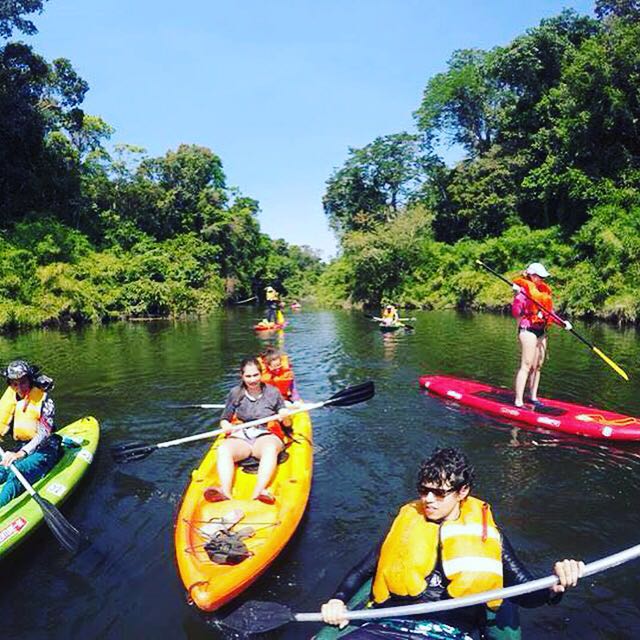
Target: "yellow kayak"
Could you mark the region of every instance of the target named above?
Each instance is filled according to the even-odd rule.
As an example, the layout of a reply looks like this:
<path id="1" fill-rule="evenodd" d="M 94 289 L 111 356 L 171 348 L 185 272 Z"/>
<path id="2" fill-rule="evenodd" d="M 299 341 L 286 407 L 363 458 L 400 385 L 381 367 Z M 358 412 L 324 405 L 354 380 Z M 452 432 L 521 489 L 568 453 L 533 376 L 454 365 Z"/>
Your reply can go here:
<path id="1" fill-rule="evenodd" d="M 204 500 L 204 491 L 207 487 L 220 485 L 216 468 L 217 448 L 222 439 L 216 440 L 198 468 L 193 471 L 191 480 L 184 494 L 175 524 L 175 544 L 178 569 L 190 600 L 203 610 L 213 611 L 228 602 L 244 590 L 264 572 L 278 555 L 296 530 L 306 507 L 311 486 L 313 450 L 311 421 L 307 412 L 292 416 L 293 434 L 286 447 L 269 490 L 276 499 L 272 506 L 250 498 L 256 482 L 255 470 L 237 467 L 232 499 L 212 503 Z"/>

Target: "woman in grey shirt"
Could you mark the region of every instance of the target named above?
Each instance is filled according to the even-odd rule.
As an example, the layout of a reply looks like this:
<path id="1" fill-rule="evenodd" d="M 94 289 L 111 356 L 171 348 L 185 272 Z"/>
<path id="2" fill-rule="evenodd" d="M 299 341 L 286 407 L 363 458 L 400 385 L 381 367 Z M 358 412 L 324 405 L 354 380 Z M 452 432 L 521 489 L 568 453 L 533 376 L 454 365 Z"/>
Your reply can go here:
<path id="1" fill-rule="evenodd" d="M 262 383 L 259 364 L 255 358 L 247 358 L 242 361 L 240 367 L 241 384 L 234 388 L 228 395 L 225 407 L 222 413 L 220 426 L 228 435 L 218 449 L 217 466 L 220 487 L 209 487 L 205 492 L 205 499 L 214 502 L 231 498 L 235 463 L 251 456 L 259 459 L 258 475 L 252 498 L 270 504 L 275 503 L 275 497 L 266 490 L 276 469 L 278 454 L 284 449 L 284 434 L 279 421 L 275 420 L 265 425 L 231 431 L 232 427 L 242 422 L 246 422 L 278 414 L 287 427 L 286 417 L 288 413 L 282 396 L 276 387 Z"/>

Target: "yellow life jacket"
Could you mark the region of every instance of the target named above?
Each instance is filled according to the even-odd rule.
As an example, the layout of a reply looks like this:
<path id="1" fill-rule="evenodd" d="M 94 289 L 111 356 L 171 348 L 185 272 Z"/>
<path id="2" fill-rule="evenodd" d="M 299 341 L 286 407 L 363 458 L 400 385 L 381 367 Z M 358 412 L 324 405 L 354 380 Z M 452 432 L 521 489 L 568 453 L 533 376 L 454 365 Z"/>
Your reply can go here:
<path id="1" fill-rule="evenodd" d="M 28 441 L 34 438 L 37 432 L 38 427 L 42 411 L 42 406 L 47 396 L 46 392 L 37 387 L 33 387 L 30 391 L 26 398 L 18 400 L 15 407 L 13 423 L 13 436 L 16 440 L 23 441 Z"/>
<path id="2" fill-rule="evenodd" d="M 4 436 L 9 430 L 13 417 L 16 404 L 16 392 L 9 385 L 0 399 L 0 436 Z"/>
<path id="3" fill-rule="evenodd" d="M 281 309 L 276 310 L 276 324 L 284 324 L 285 320 L 284 314 L 283 313 Z"/>
<path id="4" fill-rule="evenodd" d="M 470 496 L 460 504 L 461 512 L 458 519 L 439 523 L 430 522 L 426 519 L 422 502 L 417 500 L 402 506 L 382 546 L 372 589 L 373 599 L 378 604 L 386 601 L 392 595 L 417 597 L 427 589 L 427 579 L 435 568 L 440 548 L 443 572 L 450 582 L 447 589 L 450 596 L 455 598 L 503 587 L 501 539 L 488 504 Z M 501 603 L 501 599 L 488 603 L 489 608 L 496 609 Z"/>

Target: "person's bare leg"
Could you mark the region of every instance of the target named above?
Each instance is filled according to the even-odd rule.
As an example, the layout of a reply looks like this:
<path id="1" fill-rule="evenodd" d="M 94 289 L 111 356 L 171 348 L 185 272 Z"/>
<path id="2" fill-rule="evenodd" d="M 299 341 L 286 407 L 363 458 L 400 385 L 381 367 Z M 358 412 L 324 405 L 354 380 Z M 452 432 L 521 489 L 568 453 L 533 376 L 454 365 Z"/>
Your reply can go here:
<path id="1" fill-rule="evenodd" d="M 520 331 L 518 337 L 521 349 L 521 360 L 520 367 L 516 375 L 515 382 L 515 405 L 519 407 L 523 406 L 523 399 L 525 387 L 536 358 L 537 338 L 533 333 L 526 331 Z"/>

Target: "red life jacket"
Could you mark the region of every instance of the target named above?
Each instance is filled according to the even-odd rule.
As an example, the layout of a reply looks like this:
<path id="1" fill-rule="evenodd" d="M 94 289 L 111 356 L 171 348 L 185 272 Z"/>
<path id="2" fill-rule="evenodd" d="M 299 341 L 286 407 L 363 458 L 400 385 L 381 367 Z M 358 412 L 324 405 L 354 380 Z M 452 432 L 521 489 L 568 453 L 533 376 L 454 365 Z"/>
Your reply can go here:
<path id="1" fill-rule="evenodd" d="M 522 314 L 523 318 L 529 321 L 530 325 L 539 328 L 544 328 L 554 321 L 553 314 L 552 292 L 549 286 L 543 282 L 535 283 L 527 277 L 518 277 L 512 281 L 521 287 L 527 295 L 539 304 L 535 304 L 532 300 L 527 299 Z"/>

